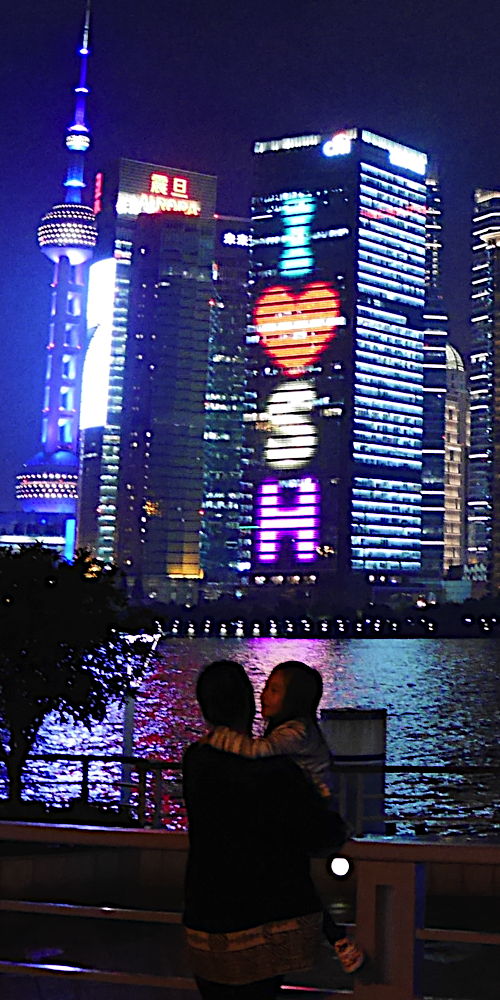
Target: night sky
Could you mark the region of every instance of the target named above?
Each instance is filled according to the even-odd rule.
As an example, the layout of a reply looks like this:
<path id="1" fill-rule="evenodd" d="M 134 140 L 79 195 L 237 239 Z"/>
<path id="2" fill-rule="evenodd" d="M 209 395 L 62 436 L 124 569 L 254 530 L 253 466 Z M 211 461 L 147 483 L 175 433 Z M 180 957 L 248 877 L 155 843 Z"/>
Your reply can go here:
<path id="1" fill-rule="evenodd" d="M 89 68 L 90 94 L 87 119 L 94 135 L 87 176 L 109 159 L 121 155 L 219 175 L 219 212 L 246 214 L 251 187 L 251 149 L 254 139 L 332 130 L 357 124 L 430 153 L 440 165 L 445 214 L 444 289 L 452 321 L 452 342 L 467 350 L 470 202 L 474 187 L 500 187 L 500 6 L 497 0 L 350 0 L 344 3 L 333 0 L 94 0 Z M 0 271 L 1 345 L 0 386 L 0 509 L 14 509 L 14 478 L 22 463 L 37 451 L 48 319 L 51 266 L 37 248 L 35 234 L 40 216 L 60 199 L 66 163 L 63 138 L 73 110 L 72 89 L 78 77 L 77 45 L 83 21 L 84 0 L 18 0 L 0 4 L 0 116 L 2 143 L 0 197 L 2 256 Z"/>

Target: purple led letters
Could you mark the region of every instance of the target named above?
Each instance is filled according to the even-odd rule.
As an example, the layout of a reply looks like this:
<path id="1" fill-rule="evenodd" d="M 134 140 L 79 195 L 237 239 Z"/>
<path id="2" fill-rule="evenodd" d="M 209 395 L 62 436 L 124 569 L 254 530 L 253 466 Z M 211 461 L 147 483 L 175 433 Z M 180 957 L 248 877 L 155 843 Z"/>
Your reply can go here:
<path id="1" fill-rule="evenodd" d="M 257 515 L 259 527 L 257 534 L 257 556 L 260 562 L 272 563 L 277 559 L 281 540 L 286 537 L 293 539 L 297 562 L 309 562 L 314 560 L 319 539 L 320 490 L 318 481 L 311 477 L 304 477 L 296 481 L 294 506 L 285 506 L 282 502 L 283 486 L 277 481 L 268 480 L 259 485 L 257 496 Z"/>

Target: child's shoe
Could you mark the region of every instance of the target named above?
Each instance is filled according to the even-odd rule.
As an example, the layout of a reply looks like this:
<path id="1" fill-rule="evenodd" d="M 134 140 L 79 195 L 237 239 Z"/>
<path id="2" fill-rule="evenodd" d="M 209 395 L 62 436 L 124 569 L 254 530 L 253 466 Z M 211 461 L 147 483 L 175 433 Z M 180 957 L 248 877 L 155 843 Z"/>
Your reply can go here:
<path id="1" fill-rule="evenodd" d="M 366 957 L 363 951 L 356 942 L 346 937 L 337 940 L 334 944 L 334 950 L 345 972 L 351 974 L 359 970 L 365 962 Z"/>

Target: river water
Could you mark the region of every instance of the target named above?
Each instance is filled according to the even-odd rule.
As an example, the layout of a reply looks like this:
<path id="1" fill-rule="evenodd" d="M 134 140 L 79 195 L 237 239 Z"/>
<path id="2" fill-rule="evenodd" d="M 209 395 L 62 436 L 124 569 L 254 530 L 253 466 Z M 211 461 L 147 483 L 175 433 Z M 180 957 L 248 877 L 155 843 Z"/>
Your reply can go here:
<path id="1" fill-rule="evenodd" d="M 246 667 L 258 695 L 271 669 L 281 660 L 300 659 L 319 669 L 324 679 L 324 696 L 320 707 L 386 708 L 387 712 L 387 764 L 423 768 L 438 765 L 459 768 L 474 765 L 500 768 L 500 650 L 493 639 L 281 639 L 275 638 L 229 639 L 170 638 L 161 643 L 137 696 L 134 717 L 133 749 L 135 754 L 180 761 L 184 748 L 204 731 L 194 694 L 197 674 L 203 665 L 218 657 L 236 659 Z M 494 827 L 500 832 L 500 771 L 474 775 L 388 775 L 388 813 L 398 817 L 404 814 L 409 824 L 423 815 L 449 817 L 444 826 L 453 832 L 459 821 L 472 831 Z M 104 724 L 87 729 L 62 723 L 52 717 L 44 724 L 36 750 L 42 752 L 122 753 L 123 743 L 123 710 L 114 707 Z M 26 796 L 65 802 L 76 790 L 80 768 L 36 763 L 26 774 Z M 91 776 L 98 795 L 109 795 L 109 783 L 97 764 Z M 259 734 L 263 728 L 257 718 L 254 731 Z"/>

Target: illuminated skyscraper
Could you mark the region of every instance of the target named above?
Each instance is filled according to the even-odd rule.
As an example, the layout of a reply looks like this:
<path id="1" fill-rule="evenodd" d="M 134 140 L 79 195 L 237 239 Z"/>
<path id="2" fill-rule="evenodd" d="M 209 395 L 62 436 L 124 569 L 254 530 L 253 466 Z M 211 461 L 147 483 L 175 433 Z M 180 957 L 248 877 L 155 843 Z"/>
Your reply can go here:
<path id="1" fill-rule="evenodd" d="M 66 132 L 66 147 L 69 155 L 67 173 L 64 181 L 65 201 L 57 204 L 42 218 L 38 231 L 38 241 L 41 251 L 54 263 L 54 271 L 43 405 L 40 450 L 25 466 L 17 481 L 16 495 L 24 510 L 67 515 L 67 553 L 71 553 L 77 495 L 77 458 L 82 358 L 86 332 L 85 311 L 87 267 L 97 240 L 97 232 L 93 210 L 81 202 L 84 189 L 84 158 L 90 144 L 90 134 L 85 118 L 87 63 L 89 47 L 90 1 L 87 0 L 82 41 L 80 49 L 80 78 L 75 90 L 76 97 L 74 118 Z"/>
<path id="2" fill-rule="evenodd" d="M 236 589 L 250 569 L 251 519 L 252 514 L 249 475 L 250 456 L 245 437 L 245 416 L 252 408 L 247 382 L 245 340 L 248 306 L 247 284 L 249 249 L 249 220 L 224 216 L 216 219 L 216 237 L 211 306 L 204 439 L 204 489 L 201 549 L 205 594 Z"/>
<path id="3" fill-rule="evenodd" d="M 424 315 L 424 401 L 422 455 L 422 576 L 428 583 L 437 582 L 441 579 L 447 566 L 444 557 L 447 512 L 445 508 L 445 464 L 447 364 L 447 346 L 449 319 L 444 307 L 442 292 L 442 210 L 440 189 L 436 173 L 433 169 L 426 178 L 427 203 L 426 222 L 426 295 Z"/>
<path id="4" fill-rule="evenodd" d="M 475 567 L 475 579 L 482 578 L 485 585 L 495 593 L 500 587 L 500 317 L 498 306 L 500 291 L 500 191 L 477 190 L 475 194 L 472 231 L 473 239 L 471 343 L 469 382 L 470 390 L 470 444 L 468 478 L 468 559 L 470 567 Z"/>
<path id="5" fill-rule="evenodd" d="M 446 345 L 447 378 L 445 430 L 445 478 L 444 501 L 445 510 L 443 570 L 445 574 L 451 567 L 463 567 L 467 561 L 466 528 L 467 468 L 468 448 L 470 432 L 469 394 L 464 363 L 458 351 L 452 345 Z"/>
<path id="6" fill-rule="evenodd" d="M 351 574 L 399 576 L 418 573 L 421 564 L 423 389 L 423 314 L 426 284 L 426 155 L 363 129 L 353 128 L 331 136 L 315 134 L 255 143 L 256 195 L 252 201 L 251 291 L 254 321 L 249 334 L 251 385 L 257 400 L 251 437 L 255 453 L 252 576 L 256 583 L 314 581 L 321 573 L 342 582 Z"/>
<path id="7" fill-rule="evenodd" d="M 192 600 L 196 595 L 201 575 L 200 542 L 203 490 L 203 433 L 214 239 L 215 177 L 124 159 L 96 179 L 95 209 L 100 222 L 100 254 L 105 258 L 92 266 L 89 286 L 88 323 L 92 334 L 85 368 L 82 398 L 82 531 L 81 541 L 91 545 L 105 561 L 118 560 L 132 582 L 147 595 L 163 599 Z"/>

